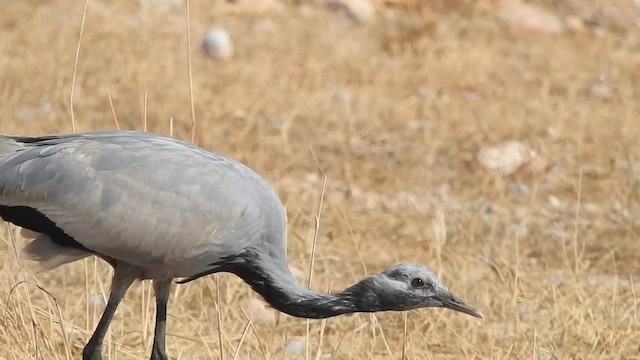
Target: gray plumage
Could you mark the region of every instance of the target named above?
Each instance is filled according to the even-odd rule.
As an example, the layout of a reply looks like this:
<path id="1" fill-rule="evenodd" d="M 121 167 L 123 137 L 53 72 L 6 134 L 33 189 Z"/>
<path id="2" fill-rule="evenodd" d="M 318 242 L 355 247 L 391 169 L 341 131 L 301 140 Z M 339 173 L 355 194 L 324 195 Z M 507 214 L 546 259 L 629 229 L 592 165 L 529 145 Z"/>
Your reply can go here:
<path id="1" fill-rule="evenodd" d="M 275 308 L 295 317 L 323 318 L 346 313 L 417 309 L 423 307 L 446 307 L 482 318 L 482 313 L 454 297 L 427 268 L 414 264 L 399 264 L 379 274 L 369 276 L 339 294 L 318 294 L 302 286 L 292 275 L 286 261 L 286 219 L 280 199 L 267 182 L 241 163 L 177 140 L 148 133 L 119 131 L 48 136 L 36 138 L 0 136 L 0 217 L 28 230 L 32 240 L 23 250 L 24 256 L 37 262 L 44 271 L 95 254 L 115 267 L 109 301 L 101 320 L 83 352 L 83 359 L 99 359 L 102 340 L 117 306 L 134 280 L 153 279 L 156 293 L 157 317 L 152 359 L 166 359 L 165 344 L 166 309 L 171 283 L 174 278 L 184 278 L 183 283 L 217 272 L 229 272 L 238 275 Z"/>

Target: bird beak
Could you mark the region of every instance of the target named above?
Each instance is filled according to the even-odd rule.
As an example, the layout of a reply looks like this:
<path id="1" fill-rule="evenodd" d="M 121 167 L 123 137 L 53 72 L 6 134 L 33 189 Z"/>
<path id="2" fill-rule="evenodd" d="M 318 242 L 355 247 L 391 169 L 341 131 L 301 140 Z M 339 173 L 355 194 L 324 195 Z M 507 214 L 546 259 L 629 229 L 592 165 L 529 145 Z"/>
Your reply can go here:
<path id="1" fill-rule="evenodd" d="M 467 304 L 452 294 L 448 293 L 443 296 L 438 296 L 438 301 L 441 302 L 441 307 L 460 312 L 479 318 L 484 318 L 484 315 L 477 309 L 472 306 Z"/>

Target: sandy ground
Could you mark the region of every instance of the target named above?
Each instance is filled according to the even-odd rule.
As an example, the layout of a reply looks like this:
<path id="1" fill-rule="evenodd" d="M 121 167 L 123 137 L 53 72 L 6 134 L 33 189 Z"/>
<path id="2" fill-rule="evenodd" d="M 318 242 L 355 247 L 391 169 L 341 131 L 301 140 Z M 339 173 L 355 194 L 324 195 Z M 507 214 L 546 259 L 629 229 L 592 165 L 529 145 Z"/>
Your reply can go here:
<path id="1" fill-rule="evenodd" d="M 257 295 L 232 275 L 209 277 L 175 288 L 169 310 L 168 353 L 179 359 L 248 359 L 305 358 L 304 344 L 309 340 L 309 357 L 323 359 L 479 359 L 638 359 L 640 351 L 639 287 L 640 265 L 640 146 L 640 40 L 637 29 L 611 26 L 552 34 L 513 30 L 497 19 L 497 0 L 478 5 L 469 1 L 400 2 L 407 6 L 386 7 L 379 1 L 375 21 L 355 26 L 317 2 L 292 2 L 279 9 L 252 11 L 235 3 L 191 1 L 193 97 L 197 145 L 240 159 L 273 183 L 287 207 L 289 222 L 289 261 L 307 281 L 314 226 L 324 175 L 327 180 L 315 259 L 313 288 L 318 291 L 337 290 L 399 261 L 423 262 L 439 274 L 452 290 L 486 313 L 484 321 L 437 308 L 401 313 L 347 316 L 311 322 L 307 338 L 307 322 L 262 309 Z M 173 136 L 190 141 L 192 127 L 184 3 L 171 1 L 113 2 L 90 0 L 76 71 L 73 107 L 77 131 L 112 129 L 119 127 L 169 134 L 173 122 Z M 70 94 L 83 7 L 82 1 L 31 1 L 5 3 L 0 17 L 0 133 L 31 135 L 71 131 Z M 108 293 L 110 268 L 97 259 L 71 264 L 40 275 L 15 255 L 24 242 L 17 228 L 1 223 L 0 232 L 0 359 L 77 359 L 101 312 L 100 294 Z M 155 308 L 149 284 L 136 283 L 119 309 L 104 349 L 105 359 L 148 359 Z M 506 177 L 477 161 L 479 150 L 516 140 L 535 157 Z M 235 44 L 234 58 L 224 62 L 201 55 L 198 41 L 215 25 L 227 28 Z M 571 15 L 572 6 L 553 8 L 549 0 L 536 3 L 561 16 Z"/>

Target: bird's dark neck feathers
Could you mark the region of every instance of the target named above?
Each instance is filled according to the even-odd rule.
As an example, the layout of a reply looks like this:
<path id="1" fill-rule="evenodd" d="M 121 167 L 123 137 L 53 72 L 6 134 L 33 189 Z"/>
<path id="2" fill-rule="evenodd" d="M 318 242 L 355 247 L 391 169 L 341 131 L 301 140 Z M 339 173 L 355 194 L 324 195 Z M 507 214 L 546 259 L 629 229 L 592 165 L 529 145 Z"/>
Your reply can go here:
<path id="1" fill-rule="evenodd" d="M 320 319 L 335 316 L 342 314 L 368 310 L 361 309 L 352 291 L 348 289 L 338 294 L 320 294 L 303 287 L 291 273 L 286 263 L 280 264 L 274 259 L 263 259 L 255 252 L 247 251 L 238 256 L 234 256 L 232 260 L 220 264 L 220 271 L 233 273 L 241 278 L 257 292 L 273 307 L 282 312 L 295 317 Z"/>

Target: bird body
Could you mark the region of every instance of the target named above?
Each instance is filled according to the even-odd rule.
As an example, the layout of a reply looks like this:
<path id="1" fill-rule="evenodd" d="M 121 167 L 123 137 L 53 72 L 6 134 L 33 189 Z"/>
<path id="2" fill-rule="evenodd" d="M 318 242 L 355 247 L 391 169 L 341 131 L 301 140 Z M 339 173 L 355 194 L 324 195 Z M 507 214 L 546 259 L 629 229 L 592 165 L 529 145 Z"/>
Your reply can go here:
<path id="1" fill-rule="evenodd" d="M 26 206 L 44 215 L 80 245 L 69 249 L 80 257 L 95 254 L 108 259 L 117 259 L 140 267 L 143 271 L 142 278 L 152 278 L 164 272 L 175 277 L 188 277 L 210 270 L 212 264 L 243 249 L 258 246 L 271 253 L 284 251 L 280 238 L 285 235 L 285 221 L 280 200 L 267 183 L 242 164 L 178 141 L 137 132 L 120 132 L 116 134 L 108 132 L 51 137 L 36 141 L 23 138 L 3 138 L 2 142 L 10 144 L 10 152 L 0 155 L 0 205 L 4 207 L 0 214 L 11 211 L 5 207 Z M 42 257 L 43 267 L 48 270 L 61 264 L 55 253 L 38 253 L 42 247 L 32 246 L 27 248 L 26 255 L 36 259 Z M 47 233 L 36 227 L 33 231 Z"/>
<path id="2" fill-rule="evenodd" d="M 94 255 L 106 260 L 114 269 L 109 300 L 99 323 L 83 351 L 83 360 L 101 360 L 100 347 L 117 307 L 134 280 L 152 279 L 156 298 L 156 324 L 151 359 L 167 360 L 165 349 L 166 312 L 171 285 L 175 278 L 185 278 L 178 283 L 185 283 L 216 272 L 228 272 L 239 276 L 276 309 L 293 316 L 307 318 L 324 318 L 352 312 L 399 311 L 428 307 L 444 307 L 482 318 L 479 311 L 458 299 L 425 267 L 414 264 L 398 264 L 378 274 L 368 276 L 340 293 L 320 295 L 301 285 L 292 275 L 286 260 L 286 218 L 281 201 L 269 184 L 251 169 L 236 161 L 178 140 L 148 133 L 129 131 L 114 131 L 32 137 L 0 136 L 0 217 L 25 229 L 23 233 L 32 240 L 22 249 L 26 257 L 37 262 L 42 270 L 51 270 L 61 265 Z"/>

